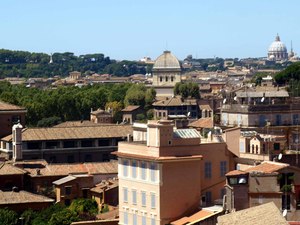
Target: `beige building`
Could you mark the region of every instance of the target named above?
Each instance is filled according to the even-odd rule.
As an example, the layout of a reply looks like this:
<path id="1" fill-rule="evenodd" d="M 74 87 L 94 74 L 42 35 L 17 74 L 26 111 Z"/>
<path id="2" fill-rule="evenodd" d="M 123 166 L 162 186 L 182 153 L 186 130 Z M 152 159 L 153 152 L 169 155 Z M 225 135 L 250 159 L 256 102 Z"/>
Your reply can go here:
<path id="1" fill-rule="evenodd" d="M 199 133 L 194 129 L 174 129 L 172 122 L 165 120 L 158 121 L 149 121 L 146 127 L 146 140 L 141 133 L 139 141 L 124 142 L 120 142 L 117 154 L 119 165 L 119 200 L 120 220 L 119 224 L 126 225 L 128 224 L 133 225 L 139 224 L 164 225 L 197 211 L 200 206 L 207 206 L 213 204 L 213 201 L 222 198 L 225 192 L 224 186 L 225 182 L 225 174 L 230 168 L 234 168 L 233 159 L 233 155 L 227 148 L 226 143 L 205 143 L 201 144 Z M 132 140 L 138 140 L 134 136 Z"/>
<path id="2" fill-rule="evenodd" d="M 162 95 L 169 96 L 173 94 L 173 88 L 175 84 L 181 81 L 181 67 L 179 62 L 177 58 L 169 51 L 164 51 L 162 55 L 161 55 L 156 59 L 152 70 L 153 76 L 153 81 L 152 85 L 153 85 L 157 93 L 157 96 Z"/>

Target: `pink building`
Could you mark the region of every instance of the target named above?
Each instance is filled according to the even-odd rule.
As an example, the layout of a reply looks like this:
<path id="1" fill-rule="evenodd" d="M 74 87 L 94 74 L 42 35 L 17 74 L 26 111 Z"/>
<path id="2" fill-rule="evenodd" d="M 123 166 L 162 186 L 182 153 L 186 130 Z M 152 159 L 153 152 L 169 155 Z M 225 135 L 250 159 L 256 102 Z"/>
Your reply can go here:
<path id="1" fill-rule="evenodd" d="M 200 206 L 205 206 L 211 204 L 214 200 L 222 198 L 224 193 L 225 174 L 234 167 L 233 160 L 233 154 L 227 150 L 226 143 L 207 143 L 201 144 L 200 134 L 194 129 L 174 129 L 173 125 L 171 121 L 161 120 L 159 121 L 149 121 L 146 127 L 146 140 L 136 141 L 137 139 L 133 137 L 134 142 L 120 142 L 117 154 L 119 165 L 118 171 L 119 175 L 119 202 L 120 220 L 119 224 L 126 225 L 146 224 L 157 225 L 167 224 L 184 216 L 196 212 Z"/>

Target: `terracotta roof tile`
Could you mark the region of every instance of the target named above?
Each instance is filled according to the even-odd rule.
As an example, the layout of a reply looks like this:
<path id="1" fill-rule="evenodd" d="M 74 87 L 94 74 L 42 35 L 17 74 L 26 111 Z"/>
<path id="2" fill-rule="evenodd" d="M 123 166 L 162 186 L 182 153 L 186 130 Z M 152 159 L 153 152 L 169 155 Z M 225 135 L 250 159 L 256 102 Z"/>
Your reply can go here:
<path id="1" fill-rule="evenodd" d="M 182 99 L 181 96 L 175 96 L 173 97 L 168 97 L 157 99 L 153 104 L 153 106 L 173 106 L 190 105 L 197 105 L 197 99 Z"/>
<path id="2" fill-rule="evenodd" d="M 211 118 L 201 118 L 189 124 L 190 127 L 201 128 L 213 128 L 214 124 L 213 123 L 213 119 Z"/>
<path id="3" fill-rule="evenodd" d="M 252 207 L 247 209 L 234 212 L 221 216 L 218 217 L 218 225 L 273 225 L 288 225 L 288 223 L 282 215 L 278 208 L 277 209 L 276 205 L 272 202 L 258 206 Z"/>
<path id="4" fill-rule="evenodd" d="M 118 172 L 118 164 L 116 160 L 113 160 L 109 162 L 101 162 L 85 163 L 63 164 L 49 164 L 44 167 L 39 169 L 40 175 L 37 175 L 37 169 L 35 168 L 25 168 L 24 170 L 28 171 L 30 174 L 30 176 L 66 176 L 70 174 L 81 174 L 85 173 L 90 174 L 117 174 Z"/>
<path id="5" fill-rule="evenodd" d="M 30 141 L 51 140 L 82 139 L 105 138 L 121 137 L 125 137 L 129 134 L 133 133 L 131 125 L 111 125 L 109 126 L 94 126 L 62 127 L 40 128 L 31 128 L 23 129 L 22 134 L 22 141 Z M 13 135 L 10 135 L 3 138 L 3 140 L 7 141 L 11 141 Z"/>
<path id="6" fill-rule="evenodd" d="M 27 110 L 23 107 L 22 107 L 11 104 L 1 101 L 0 102 L 0 111 L 10 111 L 19 110 L 17 111 L 22 110 L 22 111 Z"/>
<path id="7" fill-rule="evenodd" d="M 234 176 L 247 174 L 249 173 L 244 171 L 238 170 L 234 170 L 229 172 L 225 175 L 228 176 Z"/>
<path id="8" fill-rule="evenodd" d="M 0 163 L 0 176 L 3 175 L 11 175 L 22 174 L 20 175 L 27 173 L 27 172 L 15 166 L 8 163 L 7 163 L 3 162 L 5 163 Z"/>
<path id="9" fill-rule="evenodd" d="M 251 167 L 245 170 L 247 172 L 251 172 L 255 171 L 265 173 L 272 173 L 277 172 L 282 169 L 289 166 L 289 164 L 274 162 L 262 162 L 261 164 L 253 167 Z"/>
<path id="10" fill-rule="evenodd" d="M 14 191 L 5 191 L 7 192 L 0 191 L 0 205 L 15 204 L 28 203 L 47 202 L 54 202 L 54 200 L 50 198 L 41 195 L 30 193 L 31 192 L 21 191 L 16 192 Z"/>
<path id="11" fill-rule="evenodd" d="M 140 108 L 140 106 L 134 105 L 130 105 L 126 107 L 127 108 L 122 109 L 122 112 L 130 112 Z"/>

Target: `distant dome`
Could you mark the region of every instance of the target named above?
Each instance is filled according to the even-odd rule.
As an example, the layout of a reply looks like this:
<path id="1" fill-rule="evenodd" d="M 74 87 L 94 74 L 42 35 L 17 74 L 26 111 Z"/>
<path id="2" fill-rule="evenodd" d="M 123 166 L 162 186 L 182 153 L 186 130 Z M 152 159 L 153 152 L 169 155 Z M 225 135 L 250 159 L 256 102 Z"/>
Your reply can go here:
<path id="1" fill-rule="evenodd" d="M 280 60 L 287 59 L 288 55 L 287 53 L 287 49 L 284 43 L 280 41 L 280 39 L 279 35 L 277 35 L 274 42 L 272 42 L 268 49 L 268 58 L 274 58 L 270 56 L 274 56 L 276 60 Z"/>
<path id="2" fill-rule="evenodd" d="M 177 58 L 169 51 L 164 51 L 164 53 L 157 58 L 154 64 L 153 69 L 154 70 L 159 69 L 157 70 L 166 69 L 172 69 L 172 70 L 176 69 L 181 70 L 180 64 Z"/>

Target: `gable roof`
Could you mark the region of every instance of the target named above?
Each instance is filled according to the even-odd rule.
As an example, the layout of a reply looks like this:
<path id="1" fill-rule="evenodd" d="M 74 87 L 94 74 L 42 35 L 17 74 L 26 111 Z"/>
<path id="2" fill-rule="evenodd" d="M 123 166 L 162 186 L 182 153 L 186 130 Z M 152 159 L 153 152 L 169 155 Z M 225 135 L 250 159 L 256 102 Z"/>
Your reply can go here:
<path id="1" fill-rule="evenodd" d="M 4 163 L 0 163 L 0 176 L 3 175 L 22 175 L 26 173 L 27 173 L 27 172 L 11 164 L 3 162 Z"/>
<path id="2" fill-rule="evenodd" d="M 181 98 L 181 96 L 174 96 L 172 97 L 168 97 L 157 99 L 153 104 L 153 106 L 174 106 L 191 105 L 197 105 L 197 99 L 188 98 L 188 99 Z"/>
<path id="3" fill-rule="evenodd" d="M 213 119 L 211 118 L 201 118 L 189 124 L 188 126 L 198 128 L 213 128 Z"/>
<path id="4" fill-rule="evenodd" d="M 131 112 L 140 108 L 140 106 L 138 105 L 130 105 L 125 108 L 121 110 L 123 111 L 121 112 Z"/>
<path id="5" fill-rule="evenodd" d="M 262 163 L 256 166 L 252 167 L 249 168 L 244 171 L 248 172 L 252 172 L 257 171 L 255 172 L 260 172 L 268 174 L 269 173 L 273 173 L 277 172 L 282 169 L 289 166 L 289 164 L 275 162 L 267 161 L 266 162 L 262 162 Z"/>
<path id="6" fill-rule="evenodd" d="M 0 111 L 25 111 L 27 110 L 23 107 L 22 107 L 8 103 L 1 101 L 0 102 Z"/>
<path id="7" fill-rule="evenodd" d="M 221 216 L 218 217 L 218 225 L 255 225 L 288 225 L 288 223 L 282 215 L 278 208 L 277 209 L 276 205 L 272 202 L 258 206 L 252 207 L 247 209 L 234 212 Z"/>
<path id="8" fill-rule="evenodd" d="M 53 140 L 61 140 L 84 139 L 103 138 L 126 137 L 127 135 L 132 133 L 132 129 L 131 125 L 112 125 L 108 126 L 89 126 L 67 127 L 62 127 L 40 128 L 27 128 L 22 130 L 22 141 L 32 141 Z M 8 135 L 1 140 L 12 141 L 12 135 Z"/>
<path id="9" fill-rule="evenodd" d="M 35 168 L 25 168 L 24 170 L 28 171 L 30 176 L 35 176 L 33 177 L 42 176 L 66 176 L 70 174 L 90 174 L 94 175 L 99 174 L 117 174 L 118 172 L 118 162 L 115 160 L 113 160 L 109 162 L 97 162 L 85 163 L 63 164 L 49 164 L 44 166 L 46 167 L 42 168 L 38 168 L 39 172 L 40 175 L 37 175 L 37 169 Z"/>
<path id="10" fill-rule="evenodd" d="M 15 204 L 29 203 L 48 202 L 54 202 L 54 200 L 50 198 L 40 195 L 31 193 L 26 191 L 17 191 L 19 192 L 13 191 L 6 191 L 4 192 L 0 190 L 0 205 Z"/>

